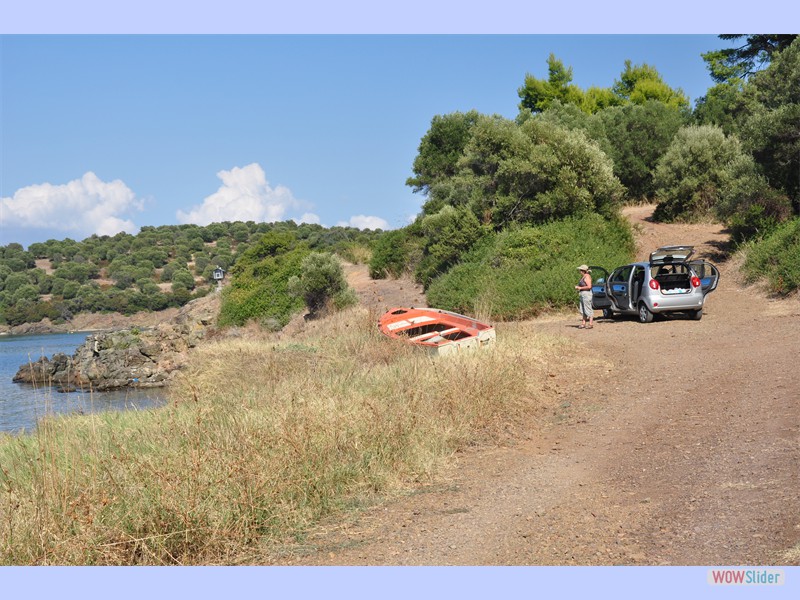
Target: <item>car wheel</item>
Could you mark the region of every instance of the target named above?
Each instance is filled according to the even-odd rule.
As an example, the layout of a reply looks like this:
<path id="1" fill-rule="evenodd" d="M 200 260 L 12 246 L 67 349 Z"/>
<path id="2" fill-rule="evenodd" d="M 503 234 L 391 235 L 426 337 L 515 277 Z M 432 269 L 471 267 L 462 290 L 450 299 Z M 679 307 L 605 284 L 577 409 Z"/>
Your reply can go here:
<path id="1" fill-rule="evenodd" d="M 645 303 L 641 302 L 639 305 L 638 312 L 639 319 L 641 323 L 649 323 L 653 321 L 654 316 Z"/>
<path id="2" fill-rule="evenodd" d="M 609 308 L 603 308 L 602 311 L 603 318 L 607 319 L 611 319 L 615 318 L 615 313 Z"/>
<path id="3" fill-rule="evenodd" d="M 700 320 L 702 317 L 703 313 L 703 309 L 697 309 L 699 310 L 692 311 L 691 310 L 690 315 L 693 320 Z"/>

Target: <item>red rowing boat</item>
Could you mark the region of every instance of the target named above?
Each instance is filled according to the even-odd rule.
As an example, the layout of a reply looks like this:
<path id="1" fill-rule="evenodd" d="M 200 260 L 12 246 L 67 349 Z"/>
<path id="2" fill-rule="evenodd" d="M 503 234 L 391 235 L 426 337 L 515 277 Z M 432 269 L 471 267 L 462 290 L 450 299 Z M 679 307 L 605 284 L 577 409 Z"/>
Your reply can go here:
<path id="1" fill-rule="evenodd" d="M 489 346 L 495 342 L 496 336 L 494 327 L 467 316 L 448 311 L 431 308 L 394 308 L 383 315 L 379 320 L 378 325 L 381 332 L 392 338 L 401 339 L 426 348 L 437 354 L 445 354 Z"/>

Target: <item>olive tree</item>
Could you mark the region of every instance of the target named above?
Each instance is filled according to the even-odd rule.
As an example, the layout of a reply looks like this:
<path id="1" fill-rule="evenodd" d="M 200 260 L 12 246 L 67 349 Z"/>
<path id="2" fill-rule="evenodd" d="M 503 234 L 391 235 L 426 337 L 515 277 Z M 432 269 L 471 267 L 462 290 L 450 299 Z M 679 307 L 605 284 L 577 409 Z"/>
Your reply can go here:
<path id="1" fill-rule="evenodd" d="M 736 207 L 755 194 L 766 193 L 766 183 L 760 176 L 753 160 L 743 149 L 738 139 L 733 136 L 726 136 L 718 126 L 688 126 L 680 130 L 657 166 L 654 181 L 658 203 L 654 216 L 659 221 L 689 221 L 716 217 L 729 218 L 738 211 Z"/>
<path id="2" fill-rule="evenodd" d="M 339 310 L 356 303 L 357 299 L 354 292 L 347 283 L 342 265 L 338 258 L 329 253 L 312 252 L 304 258 L 301 264 L 301 274 L 290 278 L 288 282 L 288 290 L 291 295 L 298 297 L 302 297 L 311 314 L 316 315 L 327 309 L 333 308 Z"/>
<path id="3" fill-rule="evenodd" d="M 472 136 L 459 163 L 459 172 L 455 177 L 431 188 L 431 196 L 445 204 L 468 207 L 482 224 L 490 224 L 498 230 L 514 223 L 534 224 L 567 217 L 596 212 L 608 217 L 614 213 L 625 190 L 613 173 L 613 164 L 603 151 L 580 130 L 567 130 L 548 122 L 530 119 L 520 125 L 499 117 L 483 117 L 474 127 Z M 424 205 L 424 212 L 428 214 L 433 203 Z"/>

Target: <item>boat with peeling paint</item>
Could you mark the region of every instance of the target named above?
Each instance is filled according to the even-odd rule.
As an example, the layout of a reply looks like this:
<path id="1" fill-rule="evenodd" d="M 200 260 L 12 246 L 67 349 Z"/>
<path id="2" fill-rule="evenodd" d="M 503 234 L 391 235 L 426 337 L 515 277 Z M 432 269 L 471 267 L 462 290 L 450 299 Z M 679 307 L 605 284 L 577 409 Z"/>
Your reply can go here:
<path id="1" fill-rule="evenodd" d="M 390 338 L 403 340 L 425 348 L 435 354 L 442 355 L 491 346 L 496 340 L 496 333 L 493 326 L 461 314 L 434 308 L 407 308 L 401 307 L 389 310 L 378 321 L 379 330 Z"/>

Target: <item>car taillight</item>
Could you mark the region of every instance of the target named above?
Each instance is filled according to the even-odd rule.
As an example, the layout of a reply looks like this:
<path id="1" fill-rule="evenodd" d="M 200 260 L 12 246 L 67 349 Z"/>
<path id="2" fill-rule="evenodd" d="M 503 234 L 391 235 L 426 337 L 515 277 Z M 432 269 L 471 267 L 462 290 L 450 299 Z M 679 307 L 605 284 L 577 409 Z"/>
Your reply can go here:
<path id="1" fill-rule="evenodd" d="M 693 276 L 695 277 L 692 277 L 691 282 L 692 286 L 696 288 L 701 286 L 701 281 L 697 276 Z"/>
<path id="2" fill-rule="evenodd" d="M 660 286 L 657 280 L 653 279 L 651 279 L 649 283 L 649 287 L 654 290 L 659 290 Z"/>

